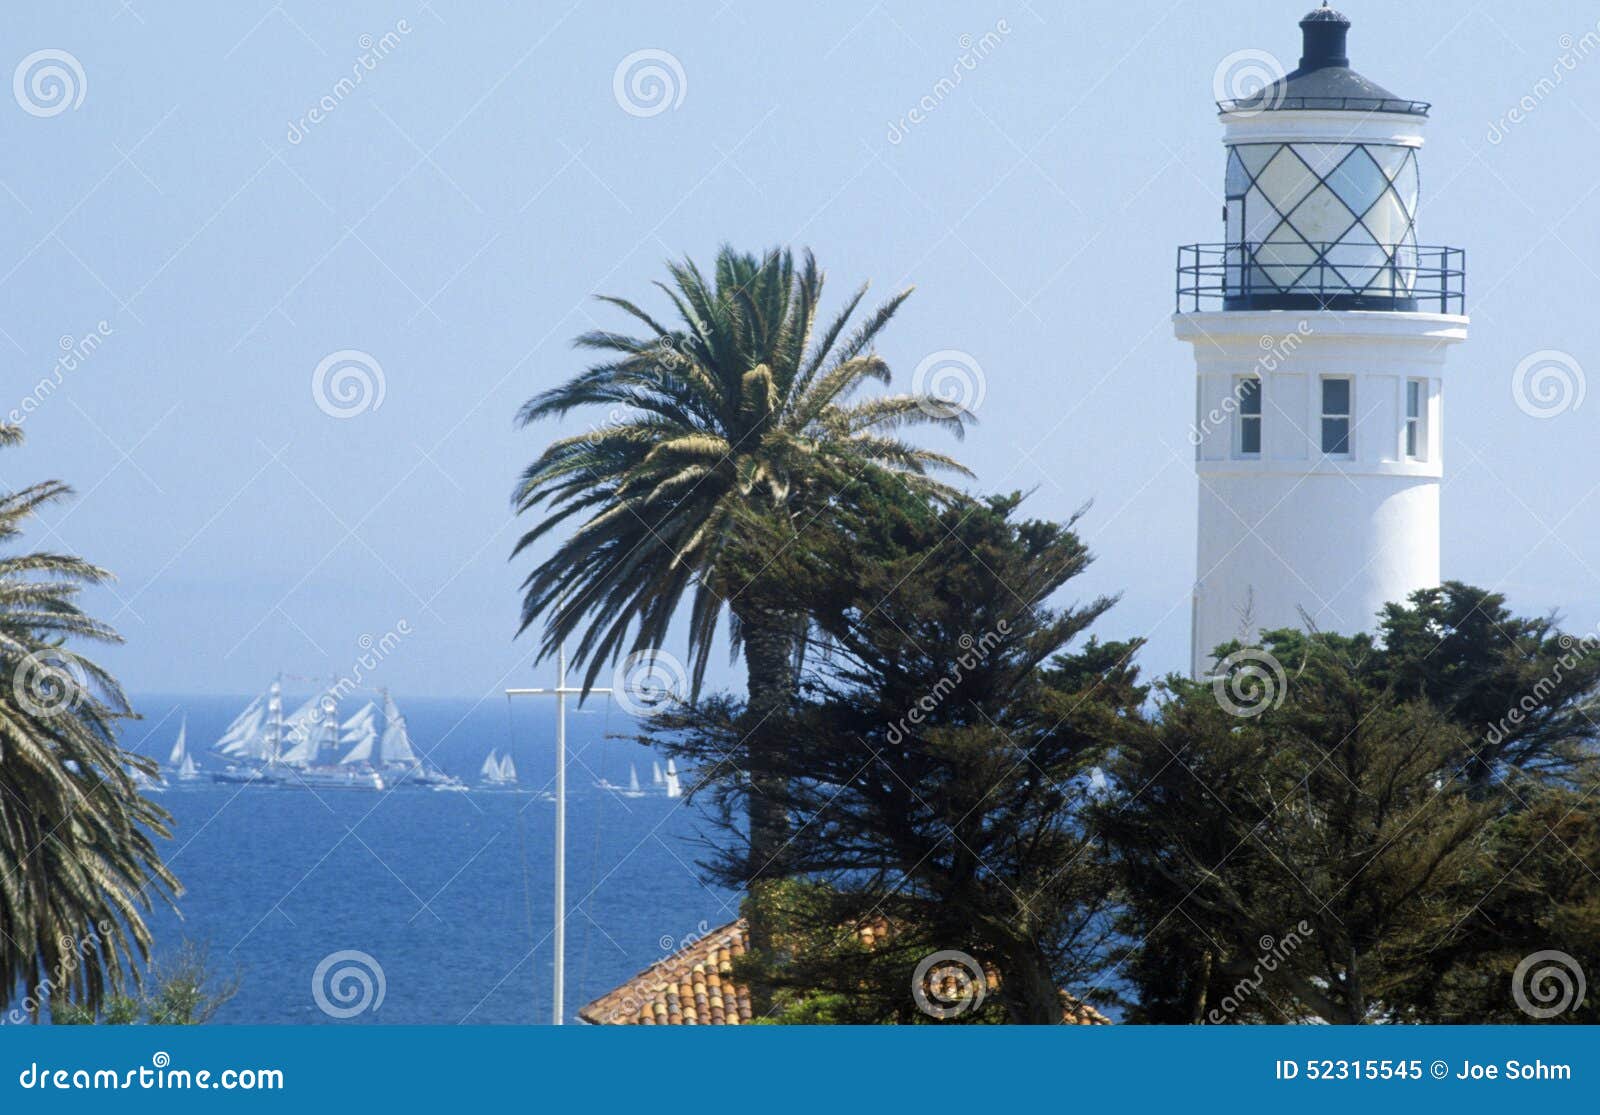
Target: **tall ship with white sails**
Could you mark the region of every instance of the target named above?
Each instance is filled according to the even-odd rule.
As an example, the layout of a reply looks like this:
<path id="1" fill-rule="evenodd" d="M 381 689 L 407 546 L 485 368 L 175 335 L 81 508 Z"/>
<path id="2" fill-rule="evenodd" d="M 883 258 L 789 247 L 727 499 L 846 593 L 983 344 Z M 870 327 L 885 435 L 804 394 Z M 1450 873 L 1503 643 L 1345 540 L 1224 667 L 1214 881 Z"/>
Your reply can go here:
<path id="1" fill-rule="evenodd" d="M 371 700 L 342 722 L 335 688 L 319 692 L 290 714 L 284 715 L 281 682 L 275 680 L 266 693 L 256 698 L 235 718 L 211 750 L 229 762 L 224 770 L 212 774 L 215 781 L 230 783 L 275 785 L 289 788 L 378 790 L 406 785 L 443 789 L 459 787 L 461 782 L 429 765 L 414 749 L 403 714 L 387 691 L 380 691 L 382 712 Z"/>

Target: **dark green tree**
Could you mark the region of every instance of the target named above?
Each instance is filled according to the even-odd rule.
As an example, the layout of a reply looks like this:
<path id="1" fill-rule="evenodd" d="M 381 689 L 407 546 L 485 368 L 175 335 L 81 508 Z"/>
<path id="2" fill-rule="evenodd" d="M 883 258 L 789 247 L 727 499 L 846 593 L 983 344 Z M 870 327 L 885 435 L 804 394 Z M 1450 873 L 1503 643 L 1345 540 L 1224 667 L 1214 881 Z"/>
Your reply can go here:
<path id="1" fill-rule="evenodd" d="M 1221 647 L 1232 672 L 1205 683 L 1170 678 L 1154 716 L 1133 725 L 1114 766 L 1119 792 L 1097 819 L 1115 852 L 1126 899 L 1123 925 L 1131 946 L 1123 969 L 1138 1020 L 1160 1022 L 1241 1021 L 1464 1021 L 1512 1013 L 1509 978 L 1519 958 L 1546 946 L 1593 947 L 1577 928 L 1592 912 L 1594 892 L 1559 802 L 1581 817 L 1584 784 L 1592 785 L 1597 727 L 1592 717 L 1600 644 L 1563 635 L 1552 621 L 1514 618 L 1496 595 L 1452 583 L 1385 610 L 1379 638 L 1285 631 L 1265 633 L 1262 648 Z M 1290 958 L 1262 945 L 1292 936 L 1297 948 Z"/>
<path id="2" fill-rule="evenodd" d="M 1418 592 L 1406 603 L 1386 607 L 1379 628 L 1373 675 L 1400 695 L 1426 698 L 1475 738 L 1473 760 L 1465 773 L 1478 784 L 1490 782 L 1510 769 L 1566 775 L 1593 763 L 1595 741 L 1600 740 L 1600 635 L 1576 636 L 1562 631 L 1555 617 L 1533 618 L 1514 616 L 1502 595 L 1449 581 L 1440 588 Z"/>
<path id="3" fill-rule="evenodd" d="M 738 772 L 755 768 L 797 821 L 780 860 L 783 875 L 804 884 L 781 918 L 804 947 L 777 946 L 758 959 L 762 979 L 808 1009 L 823 1001 L 857 1020 L 906 1020 L 915 1010 L 910 981 L 920 960 L 941 949 L 963 953 L 998 982 L 991 1000 L 1006 1020 L 1029 1023 L 1061 1022 L 1063 988 L 1090 989 L 1109 928 L 1110 885 L 1101 857 L 1079 818 L 1118 720 L 1133 715 L 1145 696 L 1130 660 L 1138 645 L 1089 642 L 1069 651 L 1114 603 L 1109 597 L 1057 608 L 1047 602 L 1086 568 L 1091 556 L 1071 524 L 1016 519 L 1017 495 L 936 507 L 882 493 L 881 513 L 851 532 L 818 534 L 785 569 L 785 580 L 827 636 L 827 653 L 815 657 L 799 701 L 780 726 L 787 745 L 757 757 L 743 743 L 737 705 L 715 703 L 659 718 L 657 734 L 675 755 L 690 762 L 730 828 L 739 814 L 728 804 L 751 791 Z M 713 861 L 722 879 L 735 880 L 743 864 L 737 852 Z M 859 946 L 861 931 L 875 929 L 873 948 Z"/>

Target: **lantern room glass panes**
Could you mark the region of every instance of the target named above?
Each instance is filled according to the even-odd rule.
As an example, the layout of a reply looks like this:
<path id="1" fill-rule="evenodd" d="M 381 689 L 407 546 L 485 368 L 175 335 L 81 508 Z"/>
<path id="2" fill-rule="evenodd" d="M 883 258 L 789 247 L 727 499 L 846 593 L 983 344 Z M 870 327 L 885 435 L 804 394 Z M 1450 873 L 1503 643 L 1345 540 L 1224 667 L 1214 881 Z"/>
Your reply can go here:
<path id="1" fill-rule="evenodd" d="M 1284 146 L 1256 179 L 1256 184 L 1280 216 L 1289 213 L 1310 193 L 1319 186 L 1319 179 L 1289 146 Z"/>
<path id="2" fill-rule="evenodd" d="M 1353 214 L 1365 214 L 1390 185 L 1378 166 L 1363 148 L 1359 147 L 1344 159 L 1327 179 L 1327 183 Z"/>
<path id="3" fill-rule="evenodd" d="M 1248 189 L 1250 182 L 1250 177 L 1247 173 L 1238 154 L 1234 152 L 1230 152 L 1227 170 L 1226 183 L 1226 196 L 1230 198 L 1242 196 Z"/>
<path id="4" fill-rule="evenodd" d="M 1226 240 L 1241 249 L 1228 270 L 1229 289 L 1261 293 L 1291 293 L 1297 289 L 1393 297 L 1410 293 L 1417 264 L 1415 225 L 1419 181 L 1415 149 L 1393 144 L 1237 144 L 1229 150 L 1227 173 Z"/>

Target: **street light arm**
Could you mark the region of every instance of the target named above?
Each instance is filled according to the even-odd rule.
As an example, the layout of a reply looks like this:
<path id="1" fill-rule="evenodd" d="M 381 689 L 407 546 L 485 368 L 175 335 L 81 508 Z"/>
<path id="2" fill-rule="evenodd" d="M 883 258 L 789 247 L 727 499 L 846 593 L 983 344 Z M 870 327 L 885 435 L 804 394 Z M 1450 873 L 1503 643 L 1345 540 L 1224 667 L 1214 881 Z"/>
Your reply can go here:
<path id="1" fill-rule="evenodd" d="M 578 695 L 599 693 L 608 694 L 613 692 L 612 688 L 603 688 L 597 687 L 586 690 L 574 687 L 559 687 L 555 688 L 509 688 L 505 690 L 506 696 L 563 694 Z"/>

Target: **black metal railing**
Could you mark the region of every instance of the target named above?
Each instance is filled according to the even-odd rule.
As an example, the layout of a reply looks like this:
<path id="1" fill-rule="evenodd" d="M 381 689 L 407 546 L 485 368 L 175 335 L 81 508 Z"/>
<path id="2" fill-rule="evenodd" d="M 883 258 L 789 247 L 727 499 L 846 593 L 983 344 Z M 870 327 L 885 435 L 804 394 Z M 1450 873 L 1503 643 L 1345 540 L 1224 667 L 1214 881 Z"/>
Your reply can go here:
<path id="1" fill-rule="evenodd" d="M 1392 98 L 1335 97 L 1294 97 L 1274 98 L 1269 90 L 1249 98 L 1218 101 L 1216 106 L 1221 113 L 1256 113 L 1266 111 L 1319 110 L 1406 114 L 1426 116 L 1431 108 L 1431 103 Z"/>
<path id="2" fill-rule="evenodd" d="M 1272 309 L 1371 310 L 1460 314 L 1465 312 L 1465 255 L 1462 249 L 1440 246 L 1383 248 L 1389 258 L 1383 263 L 1344 262 L 1345 255 L 1361 250 L 1351 244 L 1310 244 L 1317 257 L 1311 265 L 1290 261 L 1282 245 L 1248 244 L 1190 244 L 1177 249 L 1176 311 Z"/>

